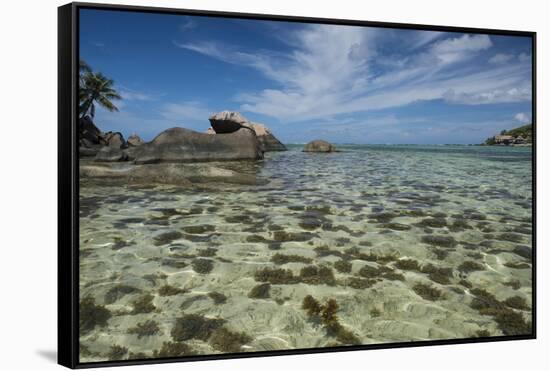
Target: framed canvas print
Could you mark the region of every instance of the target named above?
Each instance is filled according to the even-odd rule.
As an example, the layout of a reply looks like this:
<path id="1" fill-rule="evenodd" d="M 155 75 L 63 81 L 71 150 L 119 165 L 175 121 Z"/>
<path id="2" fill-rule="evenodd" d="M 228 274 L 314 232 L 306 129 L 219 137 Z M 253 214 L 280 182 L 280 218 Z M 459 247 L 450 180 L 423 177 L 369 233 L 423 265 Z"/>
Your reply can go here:
<path id="1" fill-rule="evenodd" d="M 125 6 L 73 3 L 59 7 L 59 320 L 59 363 L 72 368 L 481 342 L 535 338 L 535 160 L 536 156 L 535 33 L 531 32 Z"/>

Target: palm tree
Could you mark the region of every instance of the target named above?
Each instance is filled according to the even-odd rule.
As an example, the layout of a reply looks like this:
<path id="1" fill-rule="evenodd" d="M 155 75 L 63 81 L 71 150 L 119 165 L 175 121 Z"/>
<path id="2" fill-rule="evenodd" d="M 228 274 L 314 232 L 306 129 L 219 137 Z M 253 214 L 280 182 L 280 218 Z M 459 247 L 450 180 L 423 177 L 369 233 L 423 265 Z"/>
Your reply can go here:
<path id="1" fill-rule="evenodd" d="M 83 118 L 89 113 L 92 118 L 95 116 L 95 105 L 96 103 L 103 107 L 109 111 L 114 112 L 118 111 L 118 108 L 113 104 L 112 100 L 117 100 L 122 98 L 113 87 L 114 81 L 106 77 L 99 72 L 94 72 L 90 70 L 83 73 L 81 79 L 79 93 L 81 119 Z M 82 60 L 79 67 L 82 69 Z M 84 62 L 85 67 L 89 68 Z"/>
<path id="2" fill-rule="evenodd" d="M 82 73 L 90 72 L 92 71 L 90 66 L 82 59 L 80 59 L 79 62 L 79 71 L 82 75 Z"/>

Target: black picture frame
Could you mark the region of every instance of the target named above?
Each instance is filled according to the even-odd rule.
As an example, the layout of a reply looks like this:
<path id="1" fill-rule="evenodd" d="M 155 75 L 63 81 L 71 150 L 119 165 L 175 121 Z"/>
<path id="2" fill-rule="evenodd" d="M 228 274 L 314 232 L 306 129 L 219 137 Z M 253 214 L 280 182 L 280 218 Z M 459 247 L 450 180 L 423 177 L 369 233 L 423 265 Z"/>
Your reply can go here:
<path id="1" fill-rule="evenodd" d="M 379 22 L 356 20 L 290 16 L 181 9 L 76 2 L 65 5 L 58 8 L 58 320 L 58 363 L 69 368 L 83 368 L 212 360 L 347 351 L 458 344 L 536 339 L 537 318 L 536 255 L 536 161 L 537 153 L 536 130 L 536 101 L 536 32 L 414 24 Z M 419 341 L 322 348 L 298 349 L 247 353 L 221 354 L 137 360 L 109 361 L 83 363 L 79 362 L 78 332 L 79 302 L 79 206 L 78 133 L 76 129 L 78 121 L 78 105 L 79 13 L 80 9 L 96 9 L 127 12 L 188 15 L 263 20 L 277 20 L 291 22 L 362 26 L 389 28 L 517 36 L 530 37 L 532 45 L 532 121 L 533 127 L 532 170 L 533 197 L 532 214 L 532 333 L 518 336 L 497 336 L 474 338 Z"/>

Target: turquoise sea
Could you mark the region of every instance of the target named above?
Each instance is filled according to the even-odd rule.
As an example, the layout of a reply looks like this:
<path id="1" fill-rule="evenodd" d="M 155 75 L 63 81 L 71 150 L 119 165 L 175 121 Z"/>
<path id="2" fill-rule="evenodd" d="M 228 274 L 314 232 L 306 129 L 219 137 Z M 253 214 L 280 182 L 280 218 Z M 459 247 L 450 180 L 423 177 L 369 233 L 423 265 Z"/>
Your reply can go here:
<path id="1" fill-rule="evenodd" d="M 213 184 L 194 187 L 159 185 L 117 185 L 80 182 L 80 286 L 81 308 L 80 358 L 82 362 L 122 359 L 256 351 L 525 334 L 530 332 L 532 283 L 532 151 L 530 147 L 383 145 L 338 145 L 339 153 L 319 154 L 301 152 L 303 145 L 289 145 L 289 151 L 268 153 L 263 161 L 219 163 L 215 165 L 256 176 L 257 185 Z"/>

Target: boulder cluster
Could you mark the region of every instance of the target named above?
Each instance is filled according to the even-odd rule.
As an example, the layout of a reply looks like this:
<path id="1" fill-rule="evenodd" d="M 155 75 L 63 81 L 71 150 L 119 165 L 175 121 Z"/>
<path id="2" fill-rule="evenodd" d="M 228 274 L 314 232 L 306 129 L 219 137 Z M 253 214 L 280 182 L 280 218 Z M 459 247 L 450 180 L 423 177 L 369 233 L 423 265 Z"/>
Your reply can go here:
<path id="1" fill-rule="evenodd" d="M 134 134 L 126 140 L 120 132 L 101 132 L 89 117 L 80 119 L 79 153 L 81 157 L 94 157 L 95 162 L 112 162 L 129 161 L 136 164 L 149 164 L 166 162 L 170 163 L 208 161 L 239 160 L 257 160 L 263 158 L 263 153 L 269 151 L 283 151 L 287 148 L 279 141 L 265 125 L 251 122 L 237 112 L 224 111 L 213 115 L 209 118 L 211 126 L 206 133 L 201 133 L 185 128 L 171 128 L 162 132 L 149 142 L 145 142 L 138 136 Z"/>

